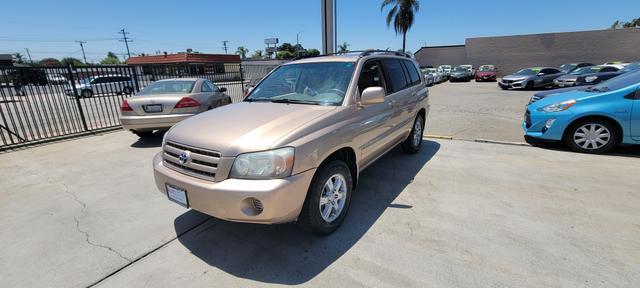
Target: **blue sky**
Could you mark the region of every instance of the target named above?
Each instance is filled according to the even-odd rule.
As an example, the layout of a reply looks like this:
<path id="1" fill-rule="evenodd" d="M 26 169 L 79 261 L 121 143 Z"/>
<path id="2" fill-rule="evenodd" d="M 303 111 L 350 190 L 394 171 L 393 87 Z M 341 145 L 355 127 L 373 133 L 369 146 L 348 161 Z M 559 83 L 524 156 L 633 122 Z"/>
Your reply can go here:
<path id="1" fill-rule="evenodd" d="M 119 29 L 125 28 L 130 32 L 132 53 L 153 53 L 157 50 L 171 52 L 184 51 L 187 47 L 202 52 L 223 53 L 221 41 L 228 39 L 231 53 L 239 46 L 245 46 L 252 52 L 257 49 L 264 49 L 263 38 L 277 37 L 283 42 L 296 43 L 296 33 L 300 33 L 300 43 L 307 48 L 321 48 L 320 0 L 226 1 L 76 1 L 42 1 L 23 0 L 19 1 L 3 1 L 0 22 L 0 53 L 24 52 L 28 47 L 34 60 L 49 57 L 81 57 L 80 47 L 73 40 L 86 40 L 85 49 L 89 61 L 99 61 L 110 51 L 120 54 L 126 51 L 123 43 L 117 41 Z M 530 8 L 515 1 L 502 0 L 468 1 L 438 1 L 422 0 L 420 10 L 408 37 L 407 50 L 415 51 L 425 44 L 430 46 L 437 45 L 463 44 L 465 38 L 472 37 L 602 29 L 608 27 L 614 20 L 628 20 L 640 16 L 640 0 L 595 1 L 573 0 L 539 0 L 527 3 Z M 338 0 L 338 42 L 348 42 L 351 50 L 372 48 L 399 49 L 403 39 L 385 26 L 385 14 L 380 12 L 380 0 Z"/>

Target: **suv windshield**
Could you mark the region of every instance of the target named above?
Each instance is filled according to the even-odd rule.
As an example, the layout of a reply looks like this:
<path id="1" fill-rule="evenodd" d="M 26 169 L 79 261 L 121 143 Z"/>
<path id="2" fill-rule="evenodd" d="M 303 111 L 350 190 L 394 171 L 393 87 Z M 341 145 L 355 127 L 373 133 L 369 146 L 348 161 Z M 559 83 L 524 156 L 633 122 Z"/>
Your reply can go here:
<path id="1" fill-rule="evenodd" d="M 321 63 L 308 63 L 284 65 L 278 68 L 260 83 L 250 94 L 244 101 L 263 101 L 326 105 L 340 105 L 344 99 L 346 91 L 351 80 L 355 65 L 351 62 L 323 62 Z"/>
<path id="2" fill-rule="evenodd" d="M 640 71 L 633 71 L 635 72 L 630 72 L 603 82 L 587 89 L 587 91 L 601 92 L 612 91 L 620 89 L 636 84 L 640 83 Z"/>
<path id="3" fill-rule="evenodd" d="M 150 84 L 143 89 L 143 90 L 138 93 L 138 95 L 163 94 L 186 93 L 191 93 L 192 90 L 195 83 L 195 81 L 159 81 Z"/>

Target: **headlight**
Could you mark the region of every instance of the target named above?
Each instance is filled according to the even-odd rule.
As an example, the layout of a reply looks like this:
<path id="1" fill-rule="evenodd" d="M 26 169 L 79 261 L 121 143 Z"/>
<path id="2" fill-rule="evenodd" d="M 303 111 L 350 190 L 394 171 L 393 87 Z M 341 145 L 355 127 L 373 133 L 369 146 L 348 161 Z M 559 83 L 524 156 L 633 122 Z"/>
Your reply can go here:
<path id="1" fill-rule="evenodd" d="M 283 148 L 267 151 L 241 154 L 237 156 L 232 167 L 230 175 L 231 178 L 254 179 L 263 179 L 282 178 L 290 176 L 292 171 L 294 160 L 294 148 L 290 147 Z"/>
<path id="2" fill-rule="evenodd" d="M 563 102 L 549 105 L 539 108 L 538 111 L 542 111 L 550 113 L 564 111 L 568 109 L 576 103 L 576 100 L 571 100 Z"/>
<path id="3" fill-rule="evenodd" d="M 596 76 L 589 76 L 585 78 L 585 80 L 588 84 L 589 83 L 594 81 L 599 78 Z"/>

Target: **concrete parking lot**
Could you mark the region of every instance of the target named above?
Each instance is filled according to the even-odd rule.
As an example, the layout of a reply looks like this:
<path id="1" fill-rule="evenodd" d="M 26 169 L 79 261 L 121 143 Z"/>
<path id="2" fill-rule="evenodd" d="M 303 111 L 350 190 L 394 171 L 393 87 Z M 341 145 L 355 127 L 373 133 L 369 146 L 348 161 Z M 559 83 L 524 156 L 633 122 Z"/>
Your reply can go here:
<path id="1" fill-rule="evenodd" d="M 506 91 L 499 88 L 495 82 L 458 82 L 454 83 L 446 82 L 430 87 L 431 103 L 431 111 L 426 128 L 426 133 L 442 136 L 450 136 L 456 139 L 470 140 L 483 139 L 517 142 L 524 142 L 521 126 L 526 105 L 535 91 L 510 90 Z"/>
<path id="2" fill-rule="evenodd" d="M 131 133 L 120 131 L 0 154 L 0 271 L 0 287 L 177 287 L 250 287 L 271 284 L 316 286 L 459 287 L 634 287 L 640 280 L 640 185 L 637 180 L 640 168 L 635 157 L 598 156 L 527 147 L 445 140 L 425 140 L 422 152 L 411 157 L 395 150 L 362 173 L 359 189 L 353 199 L 350 213 L 341 229 L 326 238 L 311 235 L 291 225 L 264 226 L 224 222 L 176 205 L 155 189 L 151 171 L 151 156 L 160 149 L 161 136 L 141 142 Z M 431 119 L 443 118 L 435 110 Z"/>

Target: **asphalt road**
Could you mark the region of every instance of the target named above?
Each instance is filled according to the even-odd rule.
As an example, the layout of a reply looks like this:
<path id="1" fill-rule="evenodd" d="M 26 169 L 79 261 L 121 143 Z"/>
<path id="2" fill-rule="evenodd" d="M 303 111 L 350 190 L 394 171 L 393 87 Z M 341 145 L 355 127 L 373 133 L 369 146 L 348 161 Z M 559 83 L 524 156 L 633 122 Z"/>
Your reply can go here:
<path id="1" fill-rule="evenodd" d="M 331 236 L 319 237 L 300 230 L 293 225 L 264 226 L 224 222 L 178 206 L 156 190 L 152 177 L 151 158 L 159 149 L 161 136 L 141 142 L 130 133 L 121 131 L 0 154 L 0 287 L 86 287 L 96 284 L 101 287 L 256 287 L 268 284 L 316 286 L 423 287 L 635 287 L 640 280 L 640 193 L 638 158 L 588 155 L 529 147 L 444 140 L 425 140 L 421 153 L 410 156 L 395 150 L 364 171 L 344 226 Z"/>

